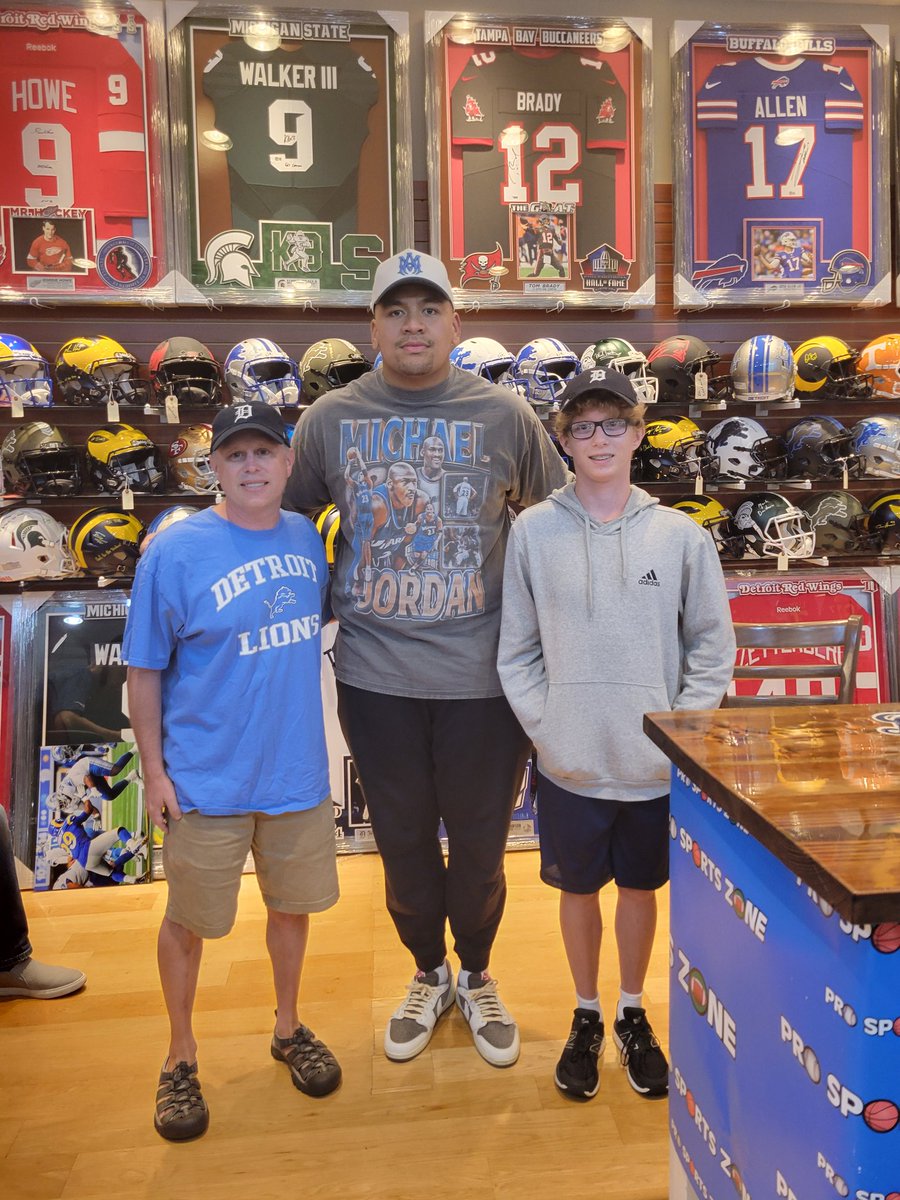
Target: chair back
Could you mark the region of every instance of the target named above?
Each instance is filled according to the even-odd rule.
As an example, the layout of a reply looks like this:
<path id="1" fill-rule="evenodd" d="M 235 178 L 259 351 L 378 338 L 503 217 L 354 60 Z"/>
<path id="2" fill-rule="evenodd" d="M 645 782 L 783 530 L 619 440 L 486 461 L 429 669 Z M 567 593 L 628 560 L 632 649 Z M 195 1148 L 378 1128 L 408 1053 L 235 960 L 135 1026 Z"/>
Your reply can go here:
<path id="1" fill-rule="evenodd" d="M 820 621 L 775 623 L 735 623 L 734 628 L 738 650 L 753 649 L 781 651 L 841 648 L 840 662 L 822 661 L 799 663 L 789 661 L 794 655 L 780 654 L 769 656 L 763 665 L 735 665 L 733 680 L 769 680 L 836 679 L 836 694 L 794 695 L 728 695 L 722 706 L 733 707 L 809 705 L 835 703 L 852 704 L 863 617 L 855 615 L 845 619 Z"/>

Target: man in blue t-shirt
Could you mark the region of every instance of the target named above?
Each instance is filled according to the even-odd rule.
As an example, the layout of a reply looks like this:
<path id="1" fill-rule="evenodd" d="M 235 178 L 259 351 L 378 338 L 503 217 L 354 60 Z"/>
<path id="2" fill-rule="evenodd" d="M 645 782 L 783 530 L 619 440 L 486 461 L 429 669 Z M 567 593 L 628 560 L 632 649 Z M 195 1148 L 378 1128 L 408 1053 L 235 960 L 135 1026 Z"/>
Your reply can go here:
<path id="1" fill-rule="evenodd" d="M 191 1019 L 204 938 L 222 937 L 233 927 L 243 865 L 251 849 L 268 915 L 266 941 L 273 968 L 277 1006 L 271 1056 L 288 1064 L 295 1087 L 312 1096 L 325 1096 L 340 1084 L 341 1070 L 333 1055 L 298 1018 L 298 993 L 311 913 L 332 907 L 338 896 L 333 823 L 320 685 L 321 623 L 327 600 L 328 569 L 321 540 L 309 519 L 279 508 L 293 461 L 279 411 L 261 402 L 223 408 L 214 420 L 210 460 L 226 500 L 158 533 L 139 563 L 123 645 L 131 719 L 141 755 L 147 811 L 165 833 L 163 851 L 169 898 L 159 937 L 159 968 L 170 1024 L 170 1042 L 157 1093 L 155 1127 L 164 1138 L 179 1142 L 204 1134 L 210 1117 L 200 1087 Z"/>

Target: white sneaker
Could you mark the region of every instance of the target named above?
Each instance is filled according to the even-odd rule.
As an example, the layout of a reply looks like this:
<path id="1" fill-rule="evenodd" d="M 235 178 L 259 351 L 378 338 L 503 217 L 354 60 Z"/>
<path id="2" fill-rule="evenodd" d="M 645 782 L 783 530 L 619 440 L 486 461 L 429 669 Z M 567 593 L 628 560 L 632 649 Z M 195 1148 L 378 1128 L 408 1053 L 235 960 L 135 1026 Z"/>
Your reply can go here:
<path id="1" fill-rule="evenodd" d="M 476 1048 L 483 1058 L 492 1065 L 500 1067 L 509 1066 L 516 1062 L 520 1051 L 520 1040 L 516 1023 L 503 1004 L 497 992 L 498 982 L 484 972 L 480 977 L 470 975 L 470 985 L 478 984 L 467 988 L 457 985 L 456 1001 L 471 1029 Z"/>
<path id="2" fill-rule="evenodd" d="M 407 989 L 406 998 L 389 1020 L 385 1030 L 384 1045 L 386 1057 L 394 1061 L 407 1061 L 415 1057 L 428 1045 L 438 1020 L 452 1005 L 454 997 L 454 979 L 445 962 L 448 972 L 447 982 L 440 982 L 438 971 L 426 972 L 418 971 Z"/>

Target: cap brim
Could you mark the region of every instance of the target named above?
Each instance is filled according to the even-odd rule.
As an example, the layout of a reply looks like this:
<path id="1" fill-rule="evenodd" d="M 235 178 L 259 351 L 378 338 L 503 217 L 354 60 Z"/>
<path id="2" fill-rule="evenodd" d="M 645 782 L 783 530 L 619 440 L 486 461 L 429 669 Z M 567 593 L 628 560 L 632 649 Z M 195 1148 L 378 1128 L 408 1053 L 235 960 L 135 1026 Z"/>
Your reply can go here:
<path id="1" fill-rule="evenodd" d="M 213 438 L 210 447 L 211 452 L 216 450 L 234 435 L 245 432 L 255 432 L 263 435 L 275 442 L 286 446 L 290 445 L 286 434 L 277 434 L 268 426 L 249 420 L 224 430 Z"/>
<path id="2" fill-rule="evenodd" d="M 373 312 L 378 304 L 384 303 L 386 298 L 395 290 L 406 285 L 415 284 L 425 287 L 453 305 L 455 304 L 452 294 L 433 281 L 414 276 L 399 279 L 392 282 L 370 301 L 370 308 Z"/>

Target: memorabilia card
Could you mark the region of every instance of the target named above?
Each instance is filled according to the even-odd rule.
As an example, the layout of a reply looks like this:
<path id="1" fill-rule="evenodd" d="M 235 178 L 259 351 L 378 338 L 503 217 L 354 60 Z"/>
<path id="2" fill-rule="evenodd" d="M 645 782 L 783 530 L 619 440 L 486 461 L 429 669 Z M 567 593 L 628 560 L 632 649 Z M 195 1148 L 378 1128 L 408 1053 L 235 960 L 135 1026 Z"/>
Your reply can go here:
<path id="1" fill-rule="evenodd" d="M 412 230 L 409 104 L 407 92 L 408 14 L 194 7 L 170 32 L 169 47 L 175 107 L 179 265 L 179 301 L 366 303 L 378 262 L 410 242 Z"/>
<path id="2" fill-rule="evenodd" d="M 130 3 L 24 5 L 13 1 L 0 4 L 0 140 L 4 147 L 4 169 L 0 178 L 0 284 L 5 298 L 81 302 L 94 298 L 165 301 L 175 299 L 169 271 L 165 208 L 169 198 L 163 5 L 152 0 Z"/>
<path id="3" fill-rule="evenodd" d="M 535 307 L 578 305 L 623 308 L 652 305 L 654 298 L 652 224 L 650 22 L 644 19 L 511 17 L 426 12 L 429 164 L 432 249 L 446 264 L 460 304 Z"/>
<path id="4" fill-rule="evenodd" d="M 891 299 L 889 248 L 888 27 L 737 26 L 676 22 L 673 32 L 673 76 L 675 83 L 675 300 L 677 308 L 780 303 L 882 305 Z"/>
<path id="5" fill-rule="evenodd" d="M 35 890 L 60 890 L 114 886 L 145 881 L 149 878 L 149 820 L 145 807 L 138 752 L 134 742 L 116 742 L 45 746 L 39 750 L 38 805 L 34 884 Z"/>
<path id="6" fill-rule="evenodd" d="M 118 742 L 130 725 L 127 713 L 126 668 L 121 657 L 127 608 L 125 603 L 109 602 L 105 598 L 78 603 L 78 609 L 48 612 L 46 616 L 46 633 L 42 746 L 70 745 L 93 741 Z"/>

